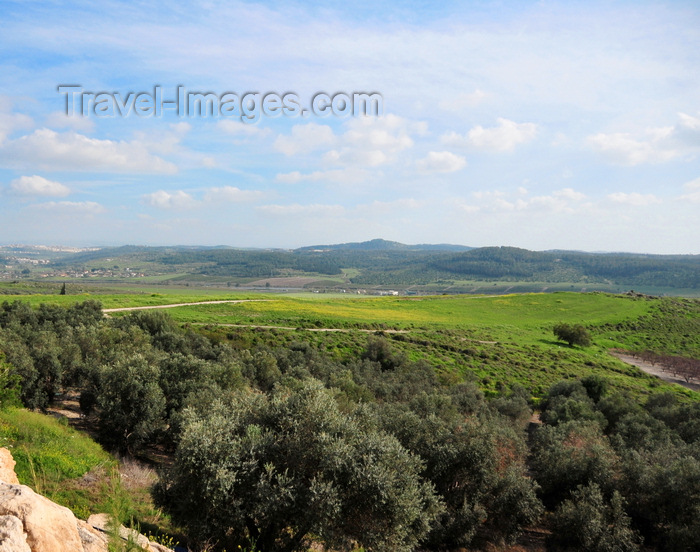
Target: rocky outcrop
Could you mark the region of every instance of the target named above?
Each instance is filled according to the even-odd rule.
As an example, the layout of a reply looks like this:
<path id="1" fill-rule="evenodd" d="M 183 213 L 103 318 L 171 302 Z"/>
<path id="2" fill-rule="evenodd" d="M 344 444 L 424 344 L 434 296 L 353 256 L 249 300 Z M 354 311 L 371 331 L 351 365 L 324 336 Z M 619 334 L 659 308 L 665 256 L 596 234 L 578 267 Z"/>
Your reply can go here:
<path id="1" fill-rule="evenodd" d="M 0 552 L 108 552 L 108 534 L 106 530 L 109 523 L 109 517 L 105 514 L 91 517 L 87 522 L 77 519 L 69 509 L 59 505 L 36 493 L 29 487 L 19 484 L 14 469 L 15 462 L 8 449 L 0 448 Z M 119 531 L 120 537 L 125 540 L 130 539 L 136 542 L 147 552 L 172 552 L 167 548 L 152 542 L 135 531 L 122 526 Z"/>
<path id="2" fill-rule="evenodd" d="M 0 448 L 0 481 L 16 485 L 20 484 L 15 473 L 14 468 L 16 463 L 10 452 L 7 448 Z"/>
<path id="3" fill-rule="evenodd" d="M 17 517 L 10 515 L 0 516 L 0 549 L 4 552 L 32 552 L 27 542 L 27 536 L 24 532 L 22 521 Z"/>

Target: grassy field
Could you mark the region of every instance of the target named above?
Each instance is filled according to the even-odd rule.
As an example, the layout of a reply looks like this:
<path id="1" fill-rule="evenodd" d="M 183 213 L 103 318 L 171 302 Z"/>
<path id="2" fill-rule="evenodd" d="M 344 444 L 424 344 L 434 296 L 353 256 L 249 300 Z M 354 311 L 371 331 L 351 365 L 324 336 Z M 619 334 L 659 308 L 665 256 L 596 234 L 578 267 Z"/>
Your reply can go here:
<path id="1" fill-rule="evenodd" d="M 341 294 L 320 294 L 223 293 L 219 290 L 144 288 L 139 287 L 115 293 L 64 295 L 25 295 L 20 298 L 36 305 L 43 303 L 69 304 L 88 299 L 100 300 L 105 308 L 137 307 L 232 300 L 244 302 L 191 305 L 166 309 L 168 313 L 178 323 L 196 328 L 215 340 L 224 340 L 240 348 L 260 346 L 286 346 L 296 341 L 311 342 L 338 361 L 346 361 L 360 354 L 366 344 L 368 332 L 383 332 L 394 348 L 414 360 L 422 359 L 432 364 L 446 381 L 475 380 L 489 394 L 515 383 L 525 386 L 535 396 L 541 395 L 550 385 L 563 378 L 581 377 L 593 373 L 609 378 L 613 386 L 639 395 L 666 388 L 687 397 L 695 397 L 695 393 L 667 385 L 608 355 L 608 349 L 650 350 L 692 356 L 700 355 L 700 303 L 696 300 L 569 292 L 499 295 L 446 295 L 387 297 Z M 593 346 L 585 348 L 569 347 L 553 339 L 552 328 L 558 322 L 582 324 L 592 333 Z"/>
<path id="2" fill-rule="evenodd" d="M 543 330 L 560 321 L 598 325 L 633 319 L 648 313 L 652 302 L 634 301 L 622 296 L 595 294 L 556 293 L 497 296 L 458 296 L 380 297 L 309 295 L 302 296 L 284 295 L 233 296 L 229 298 L 255 298 L 260 300 L 240 303 L 191 306 L 170 309 L 168 313 L 179 322 L 273 324 L 303 327 L 310 325 L 337 328 L 362 327 L 372 329 L 408 329 L 423 328 L 478 329 L 498 339 L 518 338 L 530 342 L 540 339 Z M 149 299 L 138 299 L 139 304 Z M 158 298 L 148 298 L 155 302 Z"/>
<path id="3" fill-rule="evenodd" d="M 359 354 L 368 338 L 356 330 L 397 330 L 403 333 L 385 333 L 394 348 L 415 360 L 422 359 L 432 364 L 447 381 L 476 380 L 487 393 L 494 393 L 516 382 L 538 396 L 559 379 L 581 377 L 593 373 L 607 377 L 614 387 L 639 395 L 667 388 L 689 398 L 697 394 L 661 382 L 619 361 L 608 354 L 610 348 L 644 349 L 659 345 L 655 327 L 644 328 L 644 320 L 659 320 L 659 307 L 671 301 L 599 294 L 559 293 L 477 297 L 469 296 L 454 296 L 358 298 L 336 297 L 276 297 L 261 301 L 232 304 L 206 305 L 169 309 L 170 314 L 180 323 L 202 323 L 212 332 L 233 341 L 240 340 L 244 346 L 275 341 L 282 345 L 296 341 L 310 341 L 342 362 Z M 579 323 L 590 329 L 595 345 L 585 348 L 568 347 L 554 339 L 551 328 L 558 322 Z M 295 327 L 296 331 L 277 331 L 275 337 L 228 326 L 227 324 Z M 686 341 L 683 353 L 690 354 L 698 350 L 700 335 Z M 327 328 L 340 328 L 346 332 L 322 332 Z M 641 328 L 636 332 L 629 330 L 635 325 Z"/>
<path id="4" fill-rule="evenodd" d="M 165 311 L 181 326 L 197 330 L 215 342 L 225 342 L 235 349 L 289 348 L 302 342 L 336 362 L 355 362 L 366 348 L 369 339 L 385 339 L 394 354 L 429 363 L 445 384 L 474 381 L 487 396 L 497 396 L 516 384 L 530 391 L 534 404 L 558 381 L 596 375 L 606 378 L 612 391 L 625 393 L 642 403 L 649 394 L 668 391 L 685 401 L 700 401 L 700 393 L 665 383 L 609 355 L 609 349 L 646 350 L 700 357 L 700 300 L 570 292 L 500 295 L 447 295 L 384 297 L 342 294 L 223 293 L 219 290 L 189 288 L 170 290 L 137 287 L 67 295 L 32 293 L 4 298 L 28 301 L 35 306 L 44 303 L 67 305 L 91 299 L 100 301 L 104 308 L 142 307 L 211 301 L 242 301 L 237 303 L 199 304 L 169 308 Z M 170 520 L 154 507 L 146 484 L 128 490 L 125 483 L 137 477 L 121 478 L 125 468 L 92 441 L 53 418 L 22 409 L 0 410 L 0 446 L 8 446 L 16 459 L 20 481 L 73 510 L 82 519 L 98 511 L 113 512 L 123 520 L 134 519 L 145 532 L 150 528 L 174 532 Z M 559 322 L 585 325 L 594 340 L 590 347 L 570 347 L 556 340 L 551 329 Z M 111 313 L 111 316 L 128 316 L 128 312 Z M 24 292 L 38 290 L 27 287 Z"/>

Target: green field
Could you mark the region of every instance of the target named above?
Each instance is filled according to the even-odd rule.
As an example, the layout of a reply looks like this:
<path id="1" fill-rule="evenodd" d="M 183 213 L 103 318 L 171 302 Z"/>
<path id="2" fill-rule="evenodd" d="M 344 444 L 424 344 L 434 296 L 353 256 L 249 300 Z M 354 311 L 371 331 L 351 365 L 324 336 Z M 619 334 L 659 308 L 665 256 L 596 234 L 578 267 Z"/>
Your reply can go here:
<path id="1" fill-rule="evenodd" d="M 370 332 L 384 332 L 394 349 L 414 360 L 422 359 L 430 363 L 446 381 L 474 380 L 489 394 L 517 382 L 539 397 L 549 385 L 563 378 L 577 378 L 593 373 L 609 378 L 613 386 L 638 394 L 667 388 L 687 397 L 695 397 L 695 393 L 665 383 L 617 360 L 608 354 L 609 349 L 647 350 L 690 356 L 700 355 L 700 304 L 697 300 L 567 292 L 493 296 L 451 295 L 384 297 L 342 294 L 315 294 L 223 293 L 215 290 L 150 288 L 117 293 L 68 295 L 25 295 L 20 298 L 33 304 L 52 303 L 65 305 L 89 299 L 99 300 L 105 308 L 139 307 L 210 301 L 243 301 L 238 303 L 200 304 L 169 308 L 165 312 L 179 324 L 196 329 L 215 341 L 224 340 L 240 348 L 263 346 L 286 346 L 295 342 L 310 342 L 336 360 L 346 361 L 362 352 Z M 551 328 L 558 322 L 581 324 L 588 328 L 593 338 L 593 346 L 584 348 L 570 347 L 555 340 Z M 128 312 L 117 312 L 110 316 L 125 316 Z"/>
<path id="2" fill-rule="evenodd" d="M 644 299 L 618 295 L 598 294 L 557 293 L 492 296 L 360 297 L 314 295 L 294 296 L 259 296 L 248 302 L 168 308 L 169 315 L 180 324 L 200 324 L 214 336 L 248 344 L 287 343 L 309 340 L 341 362 L 359 353 L 366 344 L 366 330 L 382 332 L 392 330 L 401 332 L 384 334 L 394 347 L 415 360 L 423 359 L 432 364 L 447 379 L 474 379 L 489 393 L 516 382 L 538 395 L 558 379 L 597 373 L 608 377 L 617 387 L 643 393 L 667 385 L 608 355 L 609 348 L 645 350 L 663 347 L 652 326 L 646 331 L 639 322 L 662 319 L 659 308 L 674 302 L 668 299 Z M 593 334 L 594 346 L 586 348 L 571 348 L 553 339 L 552 326 L 559 322 L 584 324 Z M 696 335 L 670 352 L 691 355 L 700 352 L 700 336 Z M 270 326 L 295 330 L 255 330 L 244 326 Z M 623 328 L 636 324 L 641 328 L 636 333 Z M 698 306 L 698 301 L 681 300 L 682 304 Z M 690 396 L 691 392 L 675 388 L 678 393 Z M 343 332 L 325 332 L 338 328 Z"/>
<path id="3" fill-rule="evenodd" d="M 192 306 L 170 309 L 171 316 L 181 322 L 276 324 L 303 326 L 309 322 L 322 322 L 330 328 L 358 327 L 403 329 L 424 328 L 479 329 L 504 339 L 518 336 L 527 340 L 537 340 L 545 326 L 550 326 L 557 321 L 591 324 L 601 324 L 618 322 L 647 314 L 653 302 L 633 301 L 621 296 L 593 294 L 557 293 L 496 296 L 352 297 L 319 295 L 313 296 L 257 296 L 255 301 L 241 303 Z M 138 304 L 146 304 L 147 299 L 139 299 Z M 232 299 L 244 298 L 240 296 L 227 296 Z M 158 298 L 150 298 L 154 305 Z"/>
<path id="4" fill-rule="evenodd" d="M 495 412 L 512 413 L 525 448 L 525 428 L 534 406 L 545 420 L 551 407 L 551 389 L 586 385 L 572 380 L 599 383 L 614 405 L 666 404 L 676 396 L 678 412 L 695 412 L 700 393 L 665 382 L 615 358 L 610 350 L 644 351 L 700 358 L 700 301 L 696 299 L 572 292 L 487 295 L 374 296 L 342 293 L 224 293 L 216 289 L 147 287 L 118 288 L 94 287 L 60 296 L 52 285 L 20 285 L 4 299 L 28 302 L 36 312 L 23 305 L 1 305 L 3 349 L 0 365 L 18 367 L 18 374 L 39 374 L 22 386 L 24 404 L 40 409 L 52 406 L 49 390 L 59 397 L 79 397 L 89 408 L 91 395 L 96 397 L 97 410 L 84 409 L 81 420 L 98 435 L 104 445 L 158 464 L 171 454 L 183 405 L 200 408 L 218 395 L 223 404 L 235 403 L 245 393 L 253 397 L 310 384 L 323 384 L 341 412 L 394 410 L 402 400 L 418 413 L 442 410 L 445 405 L 483 406 L 483 419 L 475 414 L 472 420 L 487 423 Z M 130 466 L 120 465 L 89 439 L 55 420 L 11 405 L 0 411 L 0 445 L 9 446 L 16 458 L 19 479 L 84 517 L 97 511 L 113 512 L 120 519 L 161 534 L 182 535 L 181 519 L 164 514 L 148 494 L 156 475 L 142 465 L 132 464 L 136 476 L 120 477 Z M 581 324 L 591 336 L 590 346 L 571 346 L 557 340 L 552 330 L 557 323 Z M 95 304 L 62 312 L 64 306 L 98 300 L 104 309 L 132 309 L 106 313 L 110 318 L 104 320 Z M 157 405 L 153 410 L 139 409 L 134 405 Z M 22 361 L 34 358 L 34 371 Z M 464 416 L 454 411 L 461 428 Z M 141 482 L 132 488 L 126 484 L 132 480 Z M 62 372 L 48 371 L 60 365 Z M 133 413 L 143 418 L 136 424 Z"/>

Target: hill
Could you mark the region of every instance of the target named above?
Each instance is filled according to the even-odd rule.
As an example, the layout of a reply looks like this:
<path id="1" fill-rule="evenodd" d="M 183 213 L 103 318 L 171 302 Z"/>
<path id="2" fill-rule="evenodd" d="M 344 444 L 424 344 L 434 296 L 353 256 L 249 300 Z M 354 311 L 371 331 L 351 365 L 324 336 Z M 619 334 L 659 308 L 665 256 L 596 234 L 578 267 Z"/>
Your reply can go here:
<path id="1" fill-rule="evenodd" d="M 166 247 L 127 246 L 78 251 L 54 251 L 42 258 L 40 250 L 23 249 L 23 257 L 15 256 L 11 250 L 4 251 L 6 270 L 0 276 L 6 280 L 64 281 L 68 278 L 79 278 L 102 282 L 157 282 L 185 285 L 222 285 L 312 288 L 316 290 L 355 290 L 371 288 L 395 289 L 426 293 L 497 293 L 539 291 L 592 291 L 623 292 L 631 289 L 654 295 L 681 295 L 694 296 L 700 294 L 700 255 L 662 255 L 619 253 L 591 253 L 576 251 L 533 251 L 512 247 L 491 247 L 471 248 L 459 245 L 433 244 L 408 245 L 380 239 L 363 242 L 309 246 L 294 250 L 180 246 Z M 299 278 L 295 286 L 290 278 Z"/>
<path id="2" fill-rule="evenodd" d="M 393 241 L 389 241 L 381 239 L 373 239 L 373 240 L 362 242 L 357 242 L 329 245 L 318 245 L 308 246 L 296 249 L 297 252 L 320 251 L 454 251 L 466 251 L 474 248 L 466 246 L 449 244 L 426 244 L 408 245 Z"/>

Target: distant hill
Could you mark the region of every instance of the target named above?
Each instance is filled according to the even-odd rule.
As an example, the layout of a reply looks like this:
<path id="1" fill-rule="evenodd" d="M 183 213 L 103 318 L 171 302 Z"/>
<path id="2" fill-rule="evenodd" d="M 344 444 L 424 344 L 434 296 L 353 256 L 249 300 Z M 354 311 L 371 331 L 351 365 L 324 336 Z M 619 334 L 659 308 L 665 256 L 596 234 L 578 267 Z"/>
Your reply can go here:
<path id="1" fill-rule="evenodd" d="M 409 245 L 398 242 L 381 239 L 373 239 L 373 240 L 362 242 L 353 242 L 340 244 L 307 246 L 294 250 L 299 252 L 306 251 L 405 251 L 467 251 L 473 249 L 467 246 L 448 244 L 423 244 Z"/>
<path id="2" fill-rule="evenodd" d="M 293 250 L 271 249 L 244 249 L 222 246 L 208 247 L 186 246 L 152 247 L 131 245 L 70 253 L 56 253 L 44 270 L 95 274 L 113 278 L 132 277 L 134 272 L 144 275 L 176 274 L 178 278 L 202 281 L 213 278 L 230 280 L 267 278 L 285 276 L 314 276 L 335 278 L 339 285 L 350 284 L 358 287 L 379 286 L 431 286 L 452 291 L 471 282 L 489 282 L 491 287 L 500 282 L 523 283 L 537 282 L 548 288 L 553 284 L 573 284 L 582 289 L 644 289 L 672 294 L 674 290 L 700 290 L 700 255 L 660 255 L 621 253 L 594 253 L 561 250 L 534 251 L 513 247 L 471 247 L 447 244 L 427 244 L 409 245 L 381 239 L 362 242 L 308 246 Z"/>

